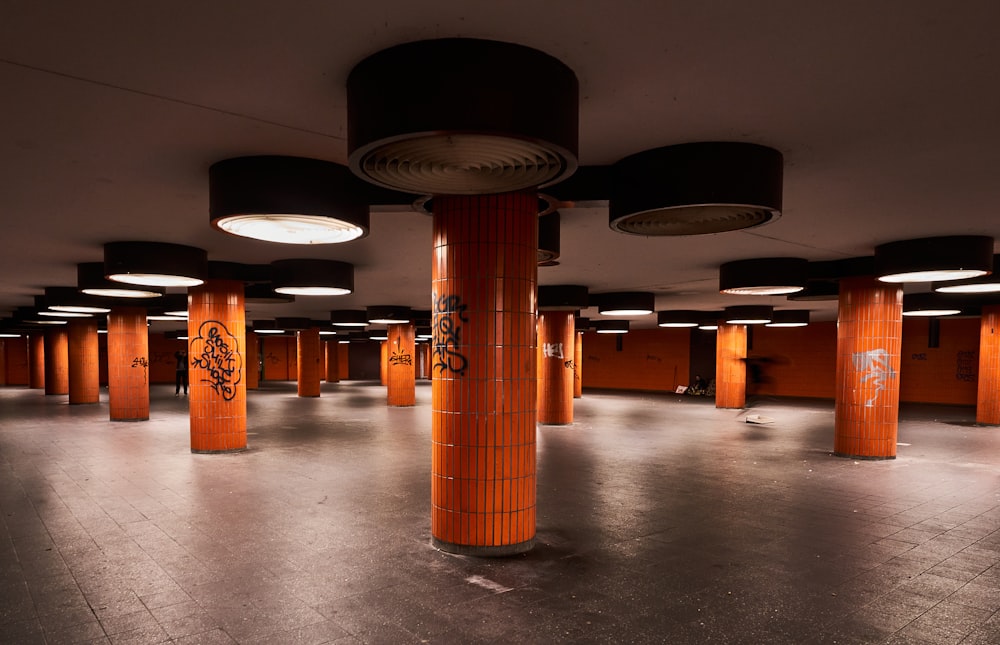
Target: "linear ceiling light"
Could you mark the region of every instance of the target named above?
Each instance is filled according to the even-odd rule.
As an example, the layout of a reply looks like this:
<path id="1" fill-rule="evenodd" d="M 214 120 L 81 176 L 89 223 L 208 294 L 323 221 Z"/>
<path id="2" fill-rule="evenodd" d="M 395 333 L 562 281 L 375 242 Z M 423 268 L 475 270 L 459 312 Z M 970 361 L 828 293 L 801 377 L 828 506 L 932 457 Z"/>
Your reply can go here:
<path id="1" fill-rule="evenodd" d="M 201 249 L 184 245 L 155 242 L 112 242 L 104 245 L 104 269 L 106 278 L 115 282 L 157 287 L 190 287 L 202 284 L 208 275 L 207 252 Z"/>
<path id="2" fill-rule="evenodd" d="M 464 195 L 498 193 L 548 185 L 566 178 L 577 168 L 579 82 L 571 69 L 548 54 L 518 44 L 476 39 L 446 38 L 400 44 L 367 57 L 355 66 L 347 79 L 349 165 L 354 173 L 372 183 L 409 193 Z"/>
<path id="3" fill-rule="evenodd" d="M 335 163 L 313 159 L 283 156 L 250 156 L 223 160 L 212 165 L 209 172 L 210 222 L 216 229 L 235 235 L 265 241 L 293 244 L 324 244 L 346 242 L 366 236 L 369 230 L 369 209 L 361 191 L 364 187 L 346 167 Z"/>
<path id="4" fill-rule="evenodd" d="M 331 260 L 305 259 L 290 259 L 271 262 L 272 274 L 272 283 L 275 291 L 284 294 L 310 296 L 330 296 L 351 294 L 354 289 L 354 268 L 352 264 Z"/>
<path id="5" fill-rule="evenodd" d="M 972 278 L 991 273 L 993 266 L 993 237 L 973 235 L 920 238 L 882 244 L 875 248 L 875 272 L 881 282 L 893 283 L 946 281 Z"/>
<path id="6" fill-rule="evenodd" d="M 802 291 L 807 286 L 809 266 L 808 260 L 798 258 L 780 257 L 741 260 L 724 263 L 719 268 L 719 288 L 721 293 L 736 295 L 786 295 Z"/>
<path id="7" fill-rule="evenodd" d="M 696 142 L 651 149 L 624 158 L 612 166 L 611 193 L 609 207 L 609 226 L 618 232 L 648 236 L 665 236 L 710 234 L 759 226 L 776 220 L 781 215 L 783 158 L 778 150 L 754 144 L 735 142 Z"/>

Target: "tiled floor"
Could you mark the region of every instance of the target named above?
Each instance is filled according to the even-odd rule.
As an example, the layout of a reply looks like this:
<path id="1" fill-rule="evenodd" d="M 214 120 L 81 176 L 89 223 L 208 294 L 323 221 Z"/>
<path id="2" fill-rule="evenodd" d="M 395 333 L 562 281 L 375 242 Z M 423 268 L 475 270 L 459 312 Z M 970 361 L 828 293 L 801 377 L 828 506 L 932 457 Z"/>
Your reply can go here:
<path id="1" fill-rule="evenodd" d="M 862 462 L 832 457 L 832 402 L 759 402 L 752 412 L 773 417 L 772 425 L 748 425 L 742 412 L 717 409 L 705 399 L 589 392 L 577 402 L 574 426 L 539 428 L 538 545 L 531 553 L 508 559 L 485 560 L 447 555 L 429 547 L 429 384 L 423 382 L 415 408 L 387 409 L 384 388 L 369 384 L 324 384 L 321 399 L 297 399 L 293 384 L 269 384 L 250 398 L 250 451 L 232 455 L 191 455 L 185 402 L 168 387 L 154 386 L 151 421 L 110 424 L 106 405 L 79 406 L 23 388 L 0 388 L 0 639 L 10 643 L 418 643 L 1000 643 L 1000 429 L 975 427 L 971 408 L 903 407 L 898 460 Z"/>

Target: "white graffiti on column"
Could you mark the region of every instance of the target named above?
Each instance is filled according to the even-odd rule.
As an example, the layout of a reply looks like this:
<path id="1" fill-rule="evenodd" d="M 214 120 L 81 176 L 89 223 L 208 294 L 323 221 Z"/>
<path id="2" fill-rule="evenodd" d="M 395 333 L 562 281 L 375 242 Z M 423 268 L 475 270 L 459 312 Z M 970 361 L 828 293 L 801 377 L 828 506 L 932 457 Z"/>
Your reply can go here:
<path id="1" fill-rule="evenodd" d="M 543 343 L 543 356 L 547 358 L 555 358 L 562 359 L 564 358 L 563 349 L 563 343 Z"/>
<path id="2" fill-rule="evenodd" d="M 857 352 L 852 355 L 854 367 L 857 371 L 864 373 L 861 379 L 862 383 L 872 382 L 875 386 L 875 393 L 865 402 L 865 407 L 872 407 L 879 395 L 886 387 L 886 382 L 891 378 L 895 378 L 896 374 L 890 364 L 890 355 L 885 349 L 875 349 L 865 352 Z"/>

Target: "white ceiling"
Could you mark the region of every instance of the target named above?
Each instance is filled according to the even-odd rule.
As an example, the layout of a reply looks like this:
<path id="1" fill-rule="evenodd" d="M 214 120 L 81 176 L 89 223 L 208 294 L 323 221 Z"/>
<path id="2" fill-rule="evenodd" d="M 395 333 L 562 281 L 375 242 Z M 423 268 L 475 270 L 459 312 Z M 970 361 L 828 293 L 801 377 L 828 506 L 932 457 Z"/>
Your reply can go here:
<path id="1" fill-rule="evenodd" d="M 580 164 L 601 166 L 643 149 L 691 141 L 747 141 L 775 147 L 785 155 L 784 215 L 773 224 L 749 231 L 685 238 L 640 238 L 611 232 L 603 204 L 563 210 L 561 265 L 539 269 L 540 284 L 585 284 L 594 292 L 626 289 L 656 291 L 658 308 L 705 308 L 763 301 L 717 294 L 717 267 L 725 260 L 795 255 L 816 261 L 871 254 L 877 243 L 930 235 L 983 234 L 1000 238 L 1000 39 L 1000 4 L 994 1 L 934 2 L 845 2 L 778 0 L 767 2 L 516 0 L 499 3 L 385 0 L 365 3 L 324 0 L 207 0 L 166 2 L 5 0 L 0 7 L 0 313 L 30 302 L 44 287 L 74 285 L 76 263 L 102 260 L 102 243 L 126 239 L 167 241 L 203 247 L 213 259 L 255 263 L 294 257 L 332 258 L 356 264 L 356 294 L 337 298 L 299 299 L 293 306 L 253 306 L 250 317 L 295 316 L 325 318 L 329 309 L 391 303 L 430 308 L 430 218 L 418 213 L 375 208 L 370 237 L 343 245 L 303 248 L 229 237 L 208 226 L 208 166 L 221 159 L 257 153 L 305 156 L 346 163 L 346 77 L 356 62 L 377 51 L 406 41 L 451 36 L 488 38 L 524 44 L 555 55 L 575 71 L 580 81 Z M 831 303 L 810 303 L 820 319 L 835 317 Z M 788 306 L 782 298 L 764 298 L 771 305 Z"/>

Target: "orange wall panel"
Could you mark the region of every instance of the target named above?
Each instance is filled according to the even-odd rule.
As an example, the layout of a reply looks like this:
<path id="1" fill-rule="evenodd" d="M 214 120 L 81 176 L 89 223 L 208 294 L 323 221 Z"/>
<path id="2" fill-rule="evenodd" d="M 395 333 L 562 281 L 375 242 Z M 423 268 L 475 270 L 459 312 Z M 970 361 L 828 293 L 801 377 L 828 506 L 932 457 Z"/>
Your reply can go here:
<path id="1" fill-rule="evenodd" d="M 583 387 L 600 388 L 651 391 L 674 391 L 678 385 L 686 385 L 688 381 L 689 365 L 689 330 L 657 328 L 634 330 L 622 336 L 622 350 L 617 352 L 615 334 L 600 334 L 590 331 L 584 332 L 583 359 Z"/>
<path id="2" fill-rule="evenodd" d="M 30 381 L 30 374 L 28 356 L 28 337 L 6 339 L 2 341 L 5 345 L 5 380 L 7 386 L 28 385 Z"/>
<path id="3" fill-rule="evenodd" d="M 900 377 L 900 401 L 969 405 L 975 405 L 977 400 L 977 384 L 980 322 L 979 318 L 940 319 L 939 348 L 928 348 L 929 320 L 904 317 L 903 323 Z"/>
<path id="4" fill-rule="evenodd" d="M 748 359 L 757 361 L 765 380 L 756 384 L 755 393 L 761 395 L 803 397 L 834 398 L 835 392 L 837 327 L 835 321 L 825 321 L 798 328 L 771 328 L 755 325 L 752 330 L 752 347 L 748 352 Z"/>

